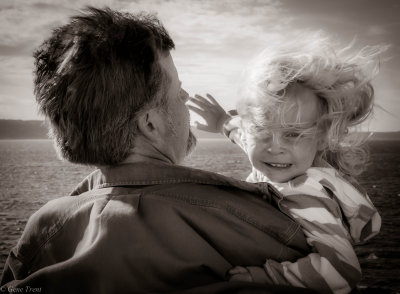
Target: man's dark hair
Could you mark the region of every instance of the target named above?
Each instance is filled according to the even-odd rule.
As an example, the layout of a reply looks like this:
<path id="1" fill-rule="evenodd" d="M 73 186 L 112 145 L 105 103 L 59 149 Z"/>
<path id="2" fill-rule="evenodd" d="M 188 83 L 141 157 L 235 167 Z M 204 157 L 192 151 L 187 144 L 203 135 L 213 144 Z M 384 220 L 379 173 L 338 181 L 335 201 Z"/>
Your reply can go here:
<path id="1" fill-rule="evenodd" d="M 72 17 L 69 23 L 53 31 L 52 36 L 42 44 L 34 54 L 35 62 L 35 93 L 39 108 L 50 124 L 50 134 L 54 139 L 61 156 L 72 162 L 96 165 L 114 165 L 125 159 L 134 145 L 134 139 L 138 132 L 137 123 L 138 114 L 145 109 L 165 103 L 166 86 L 169 79 L 158 62 L 159 55 L 168 53 L 174 47 L 174 43 L 163 26 L 155 16 L 147 14 L 135 14 L 117 12 L 108 8 L 100 9 L 88 7 L 79 15 Z"/>

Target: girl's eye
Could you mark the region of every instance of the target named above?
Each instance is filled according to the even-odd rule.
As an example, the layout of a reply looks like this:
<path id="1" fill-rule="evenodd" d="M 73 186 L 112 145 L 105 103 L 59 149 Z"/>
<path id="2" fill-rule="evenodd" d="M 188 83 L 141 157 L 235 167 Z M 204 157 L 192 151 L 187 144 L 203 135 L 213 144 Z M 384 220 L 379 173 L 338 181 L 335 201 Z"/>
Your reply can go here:
<path id="1" fill-rule="evenodd" d="M 270 140 L 273 136 L 272 134 L 265 133 L 260 136 L 256 138 L 260 141 L 266 142 Z"/>
<path id="2" fill-rule="evenodd" d="M 293 132 L 288 132 L 290 133 L 286 133 L 285 136 L 287 138 L 297 138 L 301 135 L 299 133 Z"/>

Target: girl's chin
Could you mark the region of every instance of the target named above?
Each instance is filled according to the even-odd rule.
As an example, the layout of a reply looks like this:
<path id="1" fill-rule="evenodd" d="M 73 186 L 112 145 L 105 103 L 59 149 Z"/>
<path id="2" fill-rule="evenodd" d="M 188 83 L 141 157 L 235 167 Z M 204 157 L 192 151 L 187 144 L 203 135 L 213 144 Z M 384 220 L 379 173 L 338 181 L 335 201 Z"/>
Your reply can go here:
<path id="1" fill-rule="evenodd" d="M 265 169 L 264 167 L 264 169 L 262 172 L 269 180 L 273 182 L 280 183 L 286 182 L 292 179 L 293 177 L 294 176 L 290 174 L 288 170 L 286 170 L 286 173 L 284 169 L 276 170 L 275 169 L 271 170 L 270 168 Z"/>
<path id="2" fill-rule="evenodd" d="M 269 181 L 279 183 L 287 182 L 293 177 L 281 175 L 276 175 L 269 173 L 263 173 L 263 174 Z"/>

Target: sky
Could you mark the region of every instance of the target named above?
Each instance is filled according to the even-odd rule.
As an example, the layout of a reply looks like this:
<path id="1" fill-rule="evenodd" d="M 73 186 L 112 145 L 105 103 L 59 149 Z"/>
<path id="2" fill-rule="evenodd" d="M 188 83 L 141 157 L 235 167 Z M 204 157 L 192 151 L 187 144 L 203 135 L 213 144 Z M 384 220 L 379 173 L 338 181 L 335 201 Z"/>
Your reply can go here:
<path id="1" fill-rule="evenodd" d="M 32 53 L 50 34 L 52 29 L 67 22 L 69 17 L 88 5 L 99 7 L 108 6 L 115 9 L 131 12 L 146 11 L 155 13 L 167 29 L 175 42 L 176 48 L 172 53 L 183 87 L 190 95 L 211 93 L 227 111 L 234 108 L 238 99 L 237 94 L 242 72 L 250 59 L 272 42 L 277 42 L 284 37 L 297 35 L 307 32 L 322 31 L 345 46 L 355 39 L 358 46 L 386 44 L 391 46 L 381 57 L 380 73 L 373 82 L 376 96 L 375 116 L 363 126 L 365 130 L 376 131 L 400 131 L 400 32 L 400 1 L 394 0 L 213 0 L 136 0 L 0 0 L 0 119 L 16 119 L 29 120 L 44 119 L 38 114 L 33 93 L 33 62 Z"/>

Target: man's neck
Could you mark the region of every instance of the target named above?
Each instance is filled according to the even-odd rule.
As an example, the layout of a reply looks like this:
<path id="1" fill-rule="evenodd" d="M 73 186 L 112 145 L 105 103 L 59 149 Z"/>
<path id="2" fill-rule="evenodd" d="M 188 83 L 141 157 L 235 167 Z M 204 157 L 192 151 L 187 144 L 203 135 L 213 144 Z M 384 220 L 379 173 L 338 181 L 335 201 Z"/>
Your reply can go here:
<path id="1" fill-rule="evenodd" d="M 170 163 L 174 164 L 172 162 L 163 156 L 156 156 L 148 155 L 137 153 L 131 153 L 122 163 L 126 163 L 145 162 L 157 162 Z"/>
<path id="2" fill-rule="evenodd" d="M 131 149 L 130 153 L 126 159 L 122 163 L 146 162 L 162 162 L 171 164 L 175 164 L 171 158 L 161 150 L 152 144 L 151 144 L 145 140 L 138 140 L 135 145 L 135 147 Z"/>

